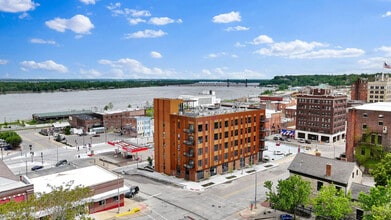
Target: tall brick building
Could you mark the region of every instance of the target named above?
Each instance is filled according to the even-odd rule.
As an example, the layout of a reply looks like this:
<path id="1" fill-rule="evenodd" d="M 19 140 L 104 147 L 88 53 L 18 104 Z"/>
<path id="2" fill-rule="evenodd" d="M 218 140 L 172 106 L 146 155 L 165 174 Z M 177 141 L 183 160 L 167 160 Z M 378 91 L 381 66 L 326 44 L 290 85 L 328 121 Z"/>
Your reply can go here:
<path id="1" fill-rule="evenodd" d="M 355 159 L 354 155 L 357 145 L 368 137 L 371 144 L 378 144 L 383 146 L 386 151 L 391 152 L 391 135 L 388 131 L 391 127 L 391 102 L 378 102 L 376 103 L 370 103 L 359 106 L 353 107 L 348 109 L 347 131 L 346 136 L 347 136 L 346 143 L 346 156 L 348 161 L 354 161 Z M 364 152 L 355 152 L 358 153 L 366 153 Z"/>
<path id="2" fill-rule="evenodd" d="M 189 180 L 196 181 L 218 174 L 241 168 L 247 165 L 255 164 L 261 161 L 265 142 L 265 110 L 257 109 L 242 109 L 238 107 L 225 108 L 216 105 L 207 107 L 199 106 L 194 108 L 190 108 L 190 104 L 181 99 L 173 99 L 159 98 L 154 100 L 154 117 L 155 171 L 175 176 Z"/>
<path id="3" fill-rule="evenodd" d="M 300 138 L 325 142 L 337 141 L 345 138 L 345 124 L 346 114 L 347 96 L 341 94 L 333 93 L 331 89 L 319 88 L 312 88 L 309 93 L 301 93 L 297 95 L 296 124 L 296 138 Z"/>
<path id="4" fill-rule="evenodd" d="M 368 89 L 368 79 L 364 78 L 360 78 L 351 85 L 351 100 L 356 100 L 367 101 Z"/>

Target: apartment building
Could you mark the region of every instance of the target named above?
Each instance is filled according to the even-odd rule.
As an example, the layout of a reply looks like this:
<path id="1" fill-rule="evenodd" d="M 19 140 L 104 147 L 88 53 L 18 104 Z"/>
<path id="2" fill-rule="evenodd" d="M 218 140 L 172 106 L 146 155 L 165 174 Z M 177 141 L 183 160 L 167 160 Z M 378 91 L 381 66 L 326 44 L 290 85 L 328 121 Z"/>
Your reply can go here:
<path id="1" fill-rule="evenodd" d="M 342 94 L 334 93 L 330 88 L 312 88 L 309 93 L 300 93 L 297 95 L 296 122 L 296 129 L 295 138 L 300 138 L 325 142 L 337 141 L 345 138 L 345 126 L 346 112 L 347 96 Z"/>
<path id="2" fill-rule="evenodd" d="M 381 145 L 386 151 L 391 152 L 391 136 L 388 131 L 388 128 L 391 128 L 391 102 L 378 102 L 376 103 L 370 103 L 359 106 L 356 106 L 348 109 L 347 123 L 346 144 L 346 157 L 348 161 L 355 161 L 355 152 L 361 154 L 359 155 L 365 156 L 365 154 L 374 155 L 374 152 L 367 152 L 363 149 L 357 152 L 358 145 L 363 142 L 368 142 L 373 146 L 377 145 Z"/>
<path id="3" fill-rule="evenodd" d="M 391 100 L 391 77 L 390 79 L 388 75 L 381 74 L 383 75 L 378 75 L 375 77 L 375 81 L 371 82 L 368 82 L 368 88 L 367 101 L 368 103 L 379 102 L 390 102 Z"/>
<path id="4" fill-rule="evenodd" d="M 154 119 L 155 171 L 182 178 L 193 181 L 197 181 L 214 175 L 223 173 L 242 168 L 249 165 L 259 163 L 262 159 L 262 154 L 265 149 L 265 110 L 257 109 L 251 109 L 236 107 L 223 107 L 219 105 L 203 106 L 191 107 L 191 100 L 160 98 L 154 99 Z"/>

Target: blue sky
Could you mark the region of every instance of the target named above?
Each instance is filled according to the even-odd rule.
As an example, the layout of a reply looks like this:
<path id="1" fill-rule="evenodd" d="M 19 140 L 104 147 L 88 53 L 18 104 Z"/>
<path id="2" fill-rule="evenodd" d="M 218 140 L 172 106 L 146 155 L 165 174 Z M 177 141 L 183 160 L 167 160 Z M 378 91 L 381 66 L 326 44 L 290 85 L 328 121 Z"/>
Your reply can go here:
<path id="1" fill-rule="evenodd" d="M 96 0 L 0 0 L 0 79 L 270 79 L 277 75 L 374 73 L 384 72 L 383 63 L 388 61 L 391 65 L 391 0 L 214 0 L 138 0 L 118 1 Z"/>

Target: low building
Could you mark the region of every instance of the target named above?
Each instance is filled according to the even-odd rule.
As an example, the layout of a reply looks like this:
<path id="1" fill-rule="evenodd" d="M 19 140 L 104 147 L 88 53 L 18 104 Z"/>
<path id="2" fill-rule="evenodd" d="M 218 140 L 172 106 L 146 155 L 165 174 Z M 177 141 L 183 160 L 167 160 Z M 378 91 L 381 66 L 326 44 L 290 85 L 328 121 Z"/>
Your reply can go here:
<path id="1" fill-rule="evenodd" d="M 12 201 L 19 202 L 28 200 L 34 193 L 34 187 L 32 183 L 28 179 L 23 176 L 15 176 L 12 172 L 4 162 L 0 159 L 0 205 Z"/>
<path id="2" fill-rule="evenodd" d="M 353 183 L 362 183 L 362 172 L 356 164 L 356 163 L 333 159 L 310 154 L 302 153 L 298 153 L 293 160 L 288 168 L 290 175 L 299 175 L 305 180 L 310 182 L 313 194 L 317 194 L 323 185 L 330 184 L 334 184 L 338 188 L 344 190 L 345 193 L 348 193 L 351 189 Z"/>
<path id="3" fill-rule="evenodd" d="M 368 155 L 373 155 L 377 152 L 367 152 L 372 151 L 369 147 L 369 150 L 361 149 L 357 152 L 358 146 L 362 143 L 366 143 L 370 145 L 379 145 L 383 147 L 386 152 L 391 152 L 391 135 L 389 131 L 388 133 L 388 128 L 391 128 L 391 102 L 378 102 L 374 103 L 370 103 L 359 106 L 356 106 L 348 109 L 347 124 L 346 155 L 347 161 L 355 161 L 355 153 L 357 154 L 358 153 L 363 156 Z"/>
<path id="4" fill-rule="evenodd" d="M 30 180 L 34 185 L 34 191 L 37 193 L 51 193 L 51 186 L 57 187 L 64 186 L 68 183 L 73 182 L 73 186 L 78 186 L 89 187 L 93 193 L 91 197 L 87 199 L 91 203 L 89 207 L 89 214 L 104 211 L 124 206 L 124 193 L 129 191 L 129 187 L 124 187 L 124 179 L 119 175 L 106 170 L 98 166 L 97 165 L 57 173 L 30 179 Z"/>

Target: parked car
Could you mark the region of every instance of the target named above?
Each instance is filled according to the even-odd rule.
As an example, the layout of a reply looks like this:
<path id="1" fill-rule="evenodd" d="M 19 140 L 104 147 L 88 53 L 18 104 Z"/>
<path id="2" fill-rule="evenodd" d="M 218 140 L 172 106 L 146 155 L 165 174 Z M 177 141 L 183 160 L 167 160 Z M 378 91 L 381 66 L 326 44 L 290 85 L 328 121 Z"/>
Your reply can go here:
<path id="1" fill-rule="evenodd" d="M 309 140 L 305 140 L 305 143 L 310 144 L 311 144 L 311 141 Z"/>
<path id="2" fill-rule="evenodd" d="M 65 160 L 61 160 L 57 162 L 55 166 L 58 167 L 64 165 L 68 163 L 68 161 L 64 159 Z"/>
<path id="3" fill-rule="evenodd" d="M 288 214 L 281 214 L 279 219 L 282 220 L 293 220 L 293 216 Z"/>
<path id="4" fill-rule="evenodd" d="M 130 187 L 129 191 L 124 194 L 125 198 L 133 198 L 139 191 L 139 187 L 137 186 L 133 186 L 131 187 Z"/>
<path id="5" fill-rule="evenodd" d="M 40 165 L 36 165 L 32 167 L 31 170 L 34 171 L 44 168 L 44 166 Z"/>
<path id="6" fill-rule="evenodd" d="M 274 136 L 273 139 L 274 140 L 279 140 L 279 137 L 278 136 Z"/>
<path id="7" fill-rule="evenodd" d="M 301 138 L 298 140 L 300 143 L 305 143 L 305 140 Z"/>

